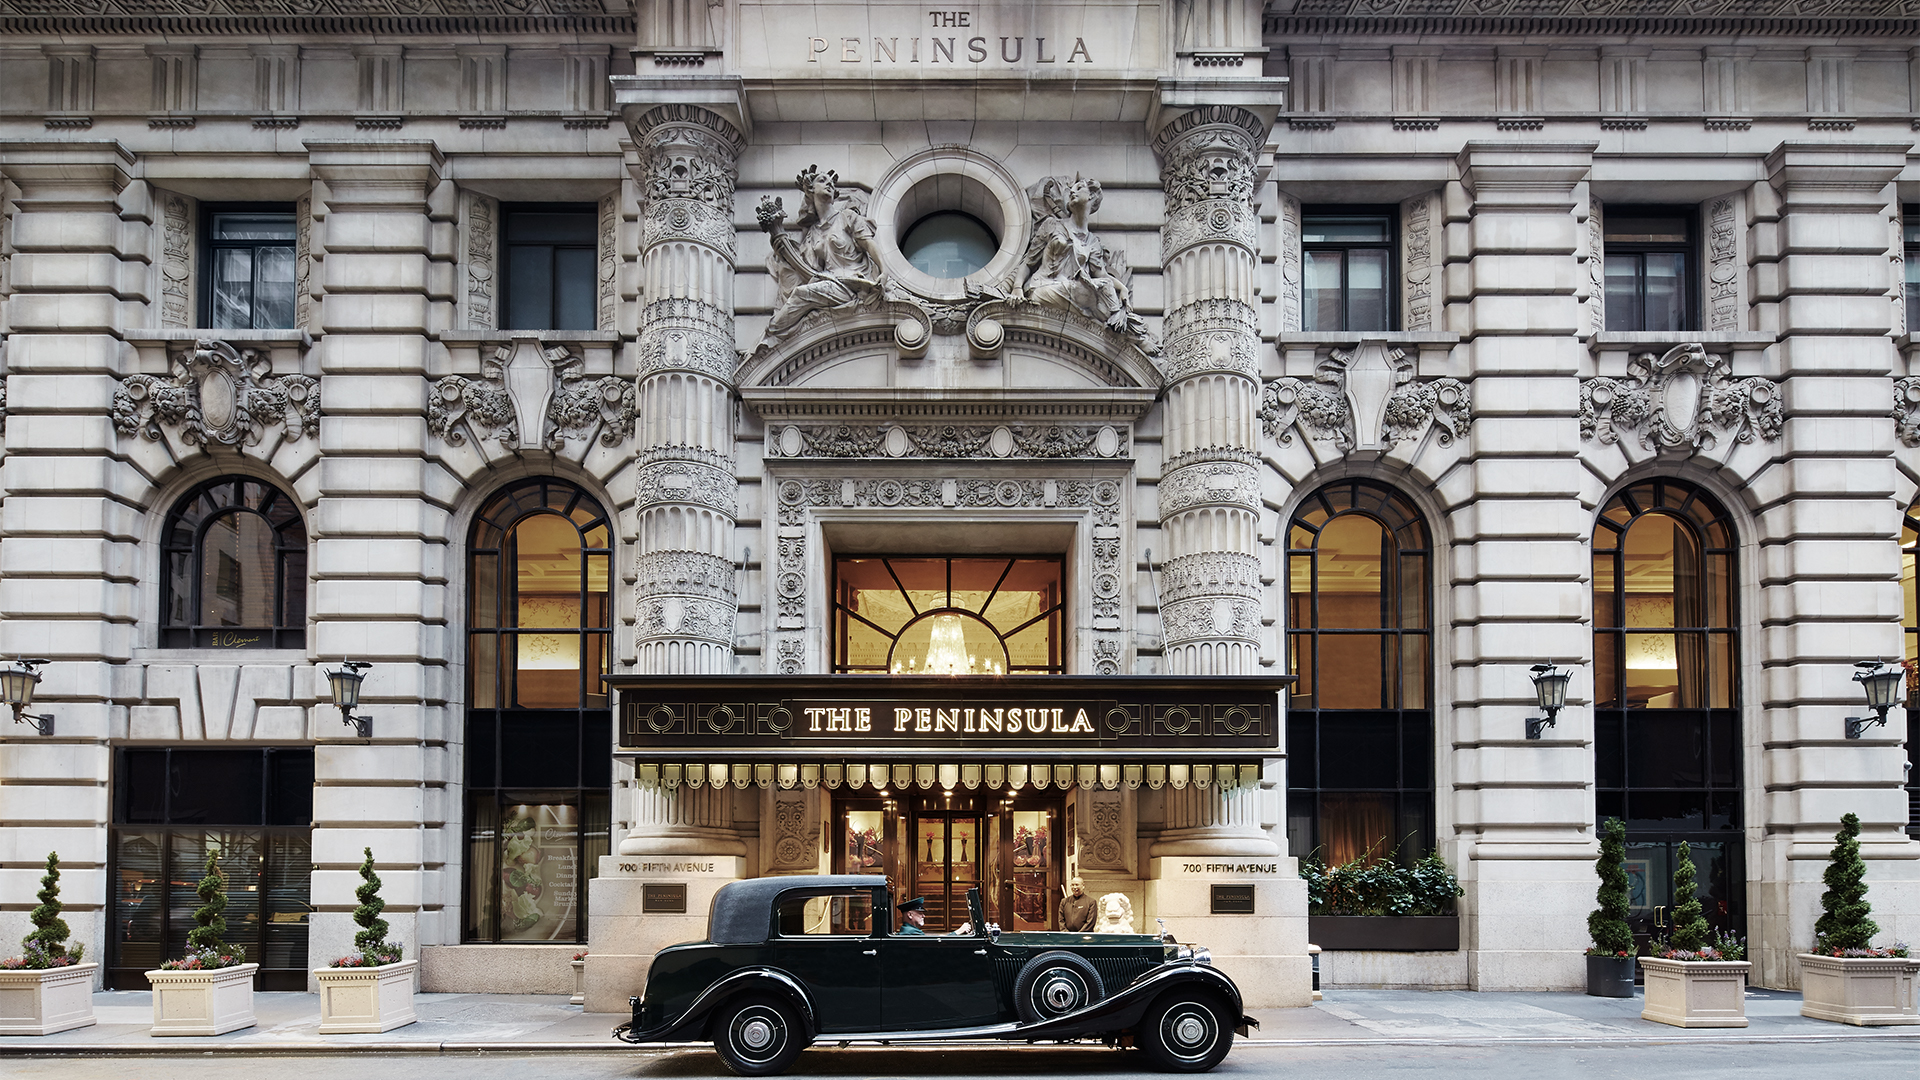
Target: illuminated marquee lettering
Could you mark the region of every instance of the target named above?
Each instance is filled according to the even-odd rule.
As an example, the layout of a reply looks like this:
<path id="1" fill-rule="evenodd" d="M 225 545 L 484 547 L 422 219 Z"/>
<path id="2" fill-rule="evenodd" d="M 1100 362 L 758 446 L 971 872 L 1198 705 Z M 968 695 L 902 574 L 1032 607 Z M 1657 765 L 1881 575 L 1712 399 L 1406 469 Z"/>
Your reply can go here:
<path id="1" fill-rule="evenodd" d="M 894 707 L 893 731 L 897 733 L 926 733 L 1038 735 L 1096 734 L 1087 708 L 1068 709 L 1064 708 Z M 809 718 L 844 711 L 825 707 L 804 709 Z M 857 709 L 861 723 L 865 725 L 867 709 Z M 816 720 L 808 730 L 818 732 L 823 730 Z M 833 727 L 830 719 L 826 732 L 847 729 Z M 863 726 L 856 730 L 870 730 Z"/>

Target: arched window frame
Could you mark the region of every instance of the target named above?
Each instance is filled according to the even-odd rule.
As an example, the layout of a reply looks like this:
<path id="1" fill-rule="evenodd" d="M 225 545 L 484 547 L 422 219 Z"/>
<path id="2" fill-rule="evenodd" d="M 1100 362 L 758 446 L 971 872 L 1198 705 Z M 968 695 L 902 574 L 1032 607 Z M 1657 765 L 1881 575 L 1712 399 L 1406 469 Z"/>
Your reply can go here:
<path id="1" fill-rule="evenodd" d="M 1302 680 L 1293 689 L 1288 711 L 1289 784 L 1288 825 L 1290 851 L 1338 863 L 1361 853 L 1330 849 L 1326 818 L 1342 798 L 1393 796 L 1392 824 L 1375 855 L 1395 854 L 1405 862 L 1429 852 L 1436 840 L 1435 743 L 1433 710 L 1433 607 L 1432 536 L 1424 516 L 1407 496 L 1375 480 L 1352 479 L 1326 484 L 1301 501 L 1288 521 L 1288 639 L 1290 667 Z M 1376 627 L 1322 627 L 1319 540 L 1328 524 L 1353 513 L 1372 519 L 1394 543 L 1392 565 L 1382 565 L 1382 611 Z M 1324 708 L 1325 673 L 1319 670 L 1323 639 L 1347 635 L 1381 636 L 1381 691 L 1377 708 Z M 1383 755 L 1379 744 L 1391 738 L 1395 751 Z"/>
<path id="2" fill-rule="evenodd" d="M 164 648 L 304 648 L 306 641 L 307 599 L 307 538 L 303 511 L 295 500 L 276 485 L 253 476 L 227 475 L 200 483 L 174 502 L 161 533 L 160 600 L 160 645 Z M 202 622 L 205 544 L 208 531 L 221 520 L 234 514 L 251 514 L 263 520 L 274 533 L 273 566 L 252 571 L 273 576 L 273 620 L 270 626 L 208 625 Z M 186 587 L 184 619 L 176 613 L 177 579 Z M 185 575 L 175 573 L 184 561 Z"/>
<path id="3" fill-rule="evenodd" d="M 1920 499 L 1904 511 L 1901 538 L 1902 560 L 1901 577 L 1903 597 L 1903 627 L 1906 692 L 1904 702 L 1907 718 L 1907 762 L 1906 785 L 1908 801 L 1908 835 L 1920 840 L 1920 580 L 1916 580 L 1916 571 L 1920 566 Z"/>

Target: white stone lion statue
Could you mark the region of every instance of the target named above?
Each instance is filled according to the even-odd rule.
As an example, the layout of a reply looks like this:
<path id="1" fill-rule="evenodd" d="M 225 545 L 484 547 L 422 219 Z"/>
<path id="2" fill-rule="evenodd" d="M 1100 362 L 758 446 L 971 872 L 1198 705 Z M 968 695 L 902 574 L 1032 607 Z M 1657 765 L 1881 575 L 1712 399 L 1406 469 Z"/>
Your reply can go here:
<path id="1" fill-rule="evenodd" d="M 1132 902 L 1127 894 L 1115 892 L 1103 895 L 1099 902 L 1099 917 L 1094 928 L 1094 933 L 1109 934 L 1134 934 Z"/>

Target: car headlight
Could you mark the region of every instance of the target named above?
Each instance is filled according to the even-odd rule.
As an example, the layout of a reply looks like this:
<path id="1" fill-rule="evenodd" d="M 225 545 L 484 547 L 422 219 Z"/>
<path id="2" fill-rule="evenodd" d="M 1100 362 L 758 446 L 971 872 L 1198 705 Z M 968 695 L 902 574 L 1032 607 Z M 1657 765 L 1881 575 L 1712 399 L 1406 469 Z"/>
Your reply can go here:
<path id="1" fill-rule="evenodd" d="M 1212 965 L 1211 951 L 1203 947 L 1195 947 L 1192 951 L 1192 958 L 1196 963 Z"/>
<path id="2" fill-rule="evenodd" d="M 1192 947 L 1182 944 L 1177 944 L 1175 948 L 1175 960 L 1192 960 L 1194 955 Z"/>

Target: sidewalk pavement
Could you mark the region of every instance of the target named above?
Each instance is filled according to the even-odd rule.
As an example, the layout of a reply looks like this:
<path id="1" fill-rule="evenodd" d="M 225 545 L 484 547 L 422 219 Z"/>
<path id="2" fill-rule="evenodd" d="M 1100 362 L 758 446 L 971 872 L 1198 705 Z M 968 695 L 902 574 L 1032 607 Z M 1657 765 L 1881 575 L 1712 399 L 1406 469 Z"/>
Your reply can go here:
<path id="1" fill-rule="evenodd" d="M 1802 1018 L 1799 993 L 1749 988 L 1746 998 L 1748 1029 L 1687 1030 L 1640 1020 L 1641 999 L 1597 999 L 1582 994 L 1396 990 L 1330 990 L 1313 1008 L 1254 1010 L 1261 1023 L 1253 1038 L 1236 1043 L 1244 1048 L 1317 1045 L 1665 1044 L 1696 1041 L 1757 1042 L 1869 1039 L 1920 1039 L 1920 1027 L 1860 1028 Z M 141 1055 L 219 1052 L 236 1054 L 550 1052 L 647 1053 L 661 1048 L 636 1048 L 609 1037 L 623 1015 L 586 1013 L 560 995 L 416 994 L 417 1023 L 379 1035 L 320 1035 L 317 994 L 256 992 L 257 1026 L 214 1038 L 150 1036 L 151 994 L 123 991 L 94 994 L 97 1025 L 45 1037 L 0 1037 L 0 1058 L 36 1055 Z"/>

